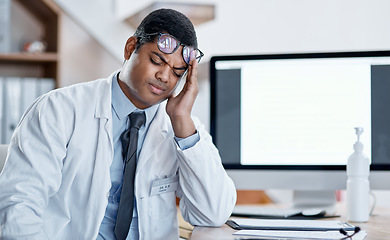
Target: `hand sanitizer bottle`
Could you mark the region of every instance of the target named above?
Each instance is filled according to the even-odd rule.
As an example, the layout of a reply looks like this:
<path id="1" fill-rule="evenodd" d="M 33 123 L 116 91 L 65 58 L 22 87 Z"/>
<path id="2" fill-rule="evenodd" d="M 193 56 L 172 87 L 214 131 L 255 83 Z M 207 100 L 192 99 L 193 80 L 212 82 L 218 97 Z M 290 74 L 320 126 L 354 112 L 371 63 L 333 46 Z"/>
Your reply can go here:
<path id="1" fill-rule="evenodd" d="M 363 153 L 363 145 L 360 141 L 360 136 L 363 132 L 363 128 L 355 127 L 357 138 L 357 142 L 353 145 L 354 151 L 348 159 L 347 168 L 347 220 L 355 222 L 367 222 L 369 218 L 369 191 L 370 193 L 369 180 L 370 162 L 368 157 Z"/>

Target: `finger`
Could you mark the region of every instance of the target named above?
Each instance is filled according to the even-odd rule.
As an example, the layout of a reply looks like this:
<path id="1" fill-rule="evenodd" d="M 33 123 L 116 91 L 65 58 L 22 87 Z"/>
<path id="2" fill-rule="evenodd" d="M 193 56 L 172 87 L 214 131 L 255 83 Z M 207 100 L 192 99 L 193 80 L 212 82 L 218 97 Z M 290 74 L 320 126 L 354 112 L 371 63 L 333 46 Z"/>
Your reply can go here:
<path id="1" fill-rule="evenodd" d="M 188 68 L 187 82 L 190 82 L 190 84 L 196 84 L 197 82 L 197 69 L 198 65 L 197 60 L 195 57 L 195 51 L 192 51 L 190 55 L 190 60 L 191 58 L 190 64 Z"/>

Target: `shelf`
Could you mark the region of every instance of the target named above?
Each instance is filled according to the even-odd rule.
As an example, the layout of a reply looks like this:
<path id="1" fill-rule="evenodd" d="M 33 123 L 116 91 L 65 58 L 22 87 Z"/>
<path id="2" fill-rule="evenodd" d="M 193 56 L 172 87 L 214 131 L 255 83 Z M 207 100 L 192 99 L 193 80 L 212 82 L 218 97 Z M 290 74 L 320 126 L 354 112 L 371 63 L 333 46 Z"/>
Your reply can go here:
<path id="1" fill-rule="evenodd" d="M 14 50 L 8 53 L 0 53 L 0 76 L 14 76 L 27 77 L 54 78 L 58 87 L 58 65 L 59 61 L 58 46 L 59 42 L 58 38 L 60 18 L 61 13 L 60 9 L 53 0 L 11 0 L 14 7 L 13 16 L 14 19 L 20 19 L 20 22 L 11 22 L 11 28 L 16 34 L 11 35 L 17 38 L 10 41 L 21 42 L 20 36 L 24 34 L 29 34 L 24 32 L 23 24 L 28 26 L 27 21 L 37 22 L 38 27 L 40 27 L 42 31 L 40 40 L 45 42 L 47 46 L 46 52 L 42 53 L 31 53 L 22 51 Z M 23 15 L 27 17 L 22 17 Z"/>
<path id="2" fill-rule="evenodd" d="M 0 54 L 0 62 L 3 63 L 11 63 L 15 62 L 26 63 L 32 62 L 30 63 L 58 62 L 58 54 L 56 53 L 27 53 L 21 52 L 23 53 L 16 53 Z"/>

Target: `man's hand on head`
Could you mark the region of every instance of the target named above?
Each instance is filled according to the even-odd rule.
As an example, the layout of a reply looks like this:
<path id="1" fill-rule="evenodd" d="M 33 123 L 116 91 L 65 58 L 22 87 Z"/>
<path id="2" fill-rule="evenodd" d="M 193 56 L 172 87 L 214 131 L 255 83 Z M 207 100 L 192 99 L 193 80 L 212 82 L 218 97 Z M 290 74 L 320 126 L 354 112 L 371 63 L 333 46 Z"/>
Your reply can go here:
<path id="1" fill-rule="evenodd" d="M 181 138 L 185 138 L 190 136 L 196 133 L 196 129 L 191 117 L 191 112 L 196 98 L 198 93 L 197 74 L 197 60 L 193 51 L 191 54 L 191 61 L 188 67 L 188 72 L 186 77 L 186 81 L 182 90 L 177 96 L 173 96 L 169 97 L 166 108 L 167 113 L 171 120 L 175 136 Z"/>

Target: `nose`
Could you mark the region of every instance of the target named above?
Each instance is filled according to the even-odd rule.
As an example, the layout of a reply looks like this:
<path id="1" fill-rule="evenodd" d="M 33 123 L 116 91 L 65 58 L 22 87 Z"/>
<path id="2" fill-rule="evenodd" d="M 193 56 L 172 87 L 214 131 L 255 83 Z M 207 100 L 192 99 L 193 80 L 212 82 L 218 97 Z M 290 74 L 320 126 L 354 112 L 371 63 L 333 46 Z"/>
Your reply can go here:
<path id="1" fill-rule="evenodd" d="M 167 83 L 169 80 L 169 75 L 171 70 L 169 66 L 166 65 L 162 67 L 156 72 L 156 78 L 162 82 Z"/>

